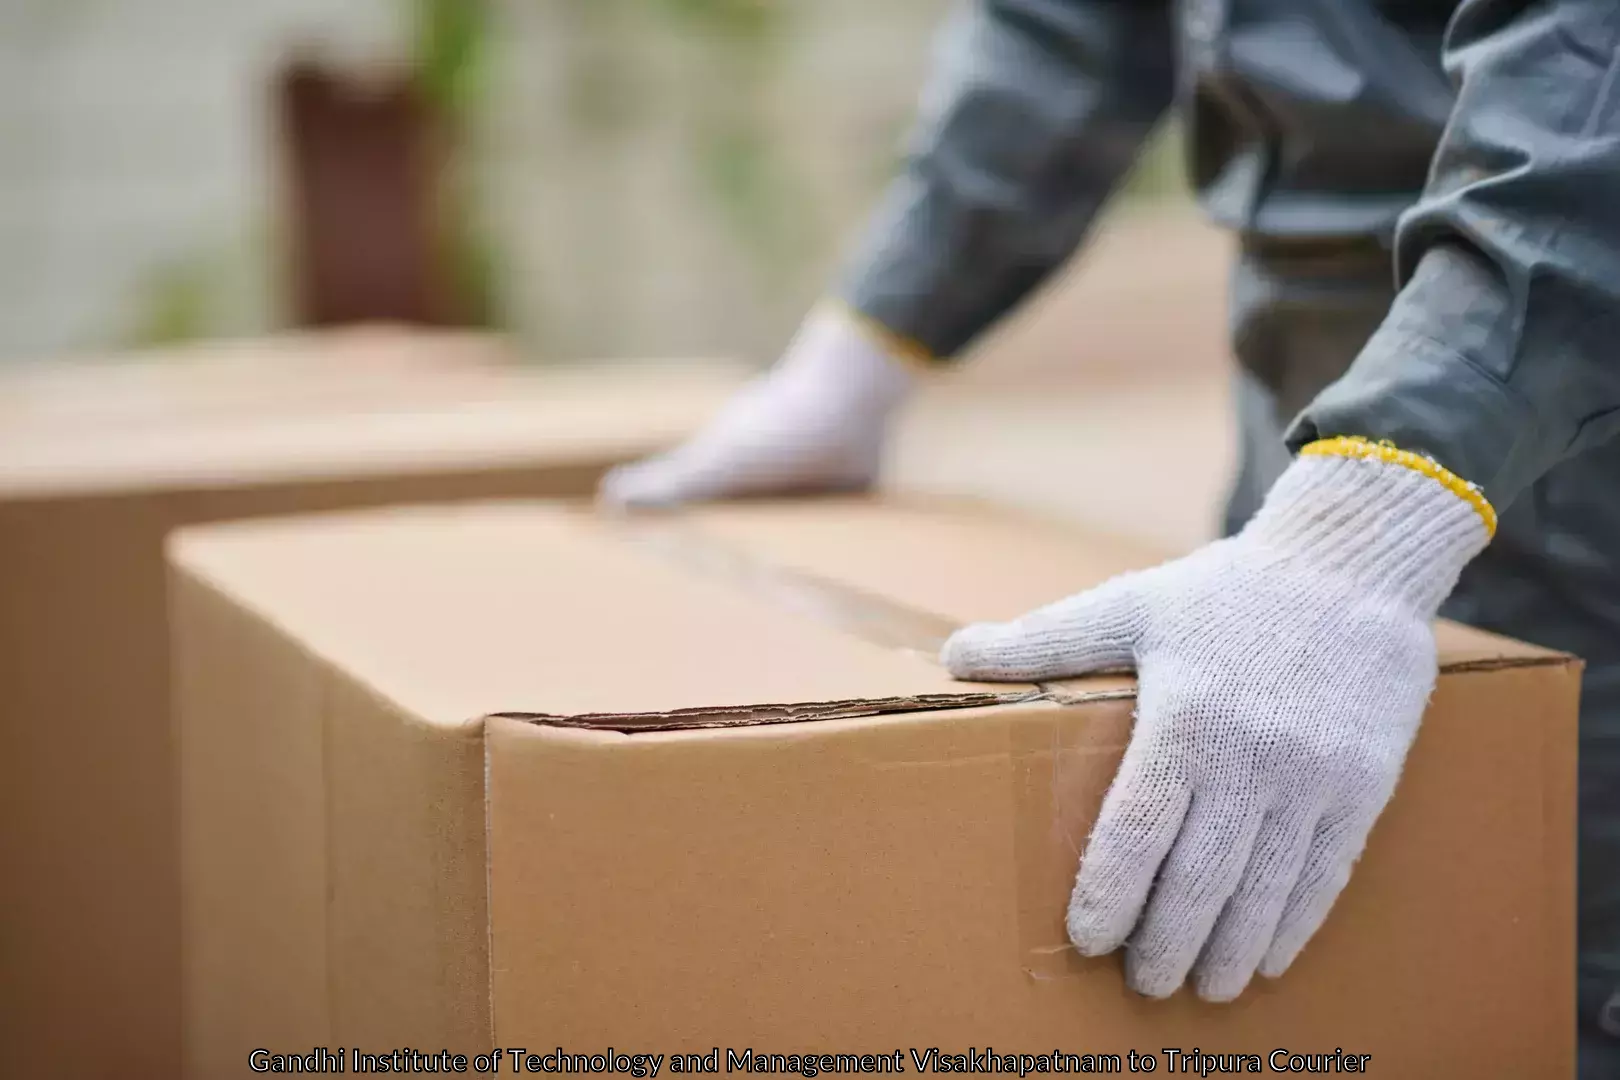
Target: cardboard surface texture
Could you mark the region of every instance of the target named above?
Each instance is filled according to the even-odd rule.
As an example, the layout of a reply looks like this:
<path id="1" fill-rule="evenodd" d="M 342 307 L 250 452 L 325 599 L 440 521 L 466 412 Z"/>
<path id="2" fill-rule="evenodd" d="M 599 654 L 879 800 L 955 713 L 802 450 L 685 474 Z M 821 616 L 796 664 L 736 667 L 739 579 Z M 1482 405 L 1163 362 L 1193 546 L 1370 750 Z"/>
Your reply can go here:
<path id="1" fill-rule="evenodd" d="M 1081 848 L 1129 735 L 1134 683 L 1118 675 L 1031 687 L 953 682 L 930 658 L 940 636 L 961 621 L 1005 617 L 1156 558 L 1150 553 L 965 504 L 853 500 L 731 506 L 671 517 L 608 519 L 558 505 L 513 502 L 193 529 L 171 543 L 182 775 L 187 1075 L 248 1076 L 250 1052 L 307 1053 L 314 1047 L 622 1052 L 868 1053 L 919 1050 L 1162 1054 L 1163 1049 L 1367 1053 L 1373 1076 L 1567 1076 L 1572 1068 L 1574 735 L 1580 664 L 1558 654 L 1442 623 L 1443 675 L 1399 790 L 1331 920 L 1289 973 L 1226 1006 L 1142 1000 L 1125 990 L 1117 956 L 1085 961 L 1068 946 L 1062 920 Z"/>
<path id="2" fill-rule="evenodd" d="M 519 371 L 497 338 L 370 329 L 28 369 L 0 376 L 0 689 L 6 697 L 0 771 L 0 1072 L 8 1076 L 173 1077 L 179 1071 L 179 864 L 162 541 L 169 529 L 186 524 L 275 514 L 469 498 L 587 494 L 604 467 L 668 444 L 698 424 L 735 387 L 740 373 L 722 365 L 626 365 L 580 370 Z"/>

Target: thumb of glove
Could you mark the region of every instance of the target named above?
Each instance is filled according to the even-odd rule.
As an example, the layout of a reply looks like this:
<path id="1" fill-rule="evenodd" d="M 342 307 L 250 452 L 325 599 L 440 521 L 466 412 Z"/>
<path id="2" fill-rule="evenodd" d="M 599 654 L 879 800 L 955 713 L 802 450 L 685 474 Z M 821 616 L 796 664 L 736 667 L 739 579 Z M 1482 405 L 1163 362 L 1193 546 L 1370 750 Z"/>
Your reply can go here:
<path id="1" fill-rule="evenodd" d="M 1126 667 L 1134 664 L 1136 645 L 1144 620 L 1139 599 L 1140 573 L 1121 575 L 1090 590 L 1033 611 L 1010 622 L 973 624 L 960 629 L 945 642 L 939 659 L 954 678 L 978 681 L 1033 681 L 1073 676 Z"/>

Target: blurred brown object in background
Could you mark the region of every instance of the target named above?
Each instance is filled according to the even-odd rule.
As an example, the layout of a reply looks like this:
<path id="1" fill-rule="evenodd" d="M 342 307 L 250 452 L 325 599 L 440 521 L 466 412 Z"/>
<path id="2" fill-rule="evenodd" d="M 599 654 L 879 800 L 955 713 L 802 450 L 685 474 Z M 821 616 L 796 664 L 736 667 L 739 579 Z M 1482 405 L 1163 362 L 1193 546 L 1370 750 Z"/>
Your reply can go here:
<path id="1" fill-rule="evenodd" d="M 439 179 L 448 161 L 442 121 L 409 72 L 356 76 L 326 68 L 301 58 L 285 67 L 277 85 L 281 148 L 286 164 L 292 315 L 298 326 L 325 326 L 387 319 L 430 326 L 457 322 L 456 304 L 442 269 Z"/>

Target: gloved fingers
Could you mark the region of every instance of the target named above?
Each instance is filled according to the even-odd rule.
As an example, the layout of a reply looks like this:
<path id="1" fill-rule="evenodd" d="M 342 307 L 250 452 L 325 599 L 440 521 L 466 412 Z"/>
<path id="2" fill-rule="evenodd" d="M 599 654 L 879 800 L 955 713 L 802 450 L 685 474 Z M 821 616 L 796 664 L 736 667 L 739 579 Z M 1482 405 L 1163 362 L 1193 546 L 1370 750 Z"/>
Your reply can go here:
<path id="1" fill-rule="evenodd" d="M 1153 998 L 1167 997 L 1180 987 L 1203 948 L 1222 911 L 1238 887 L 1253 852 L 1264 814 L 1258 805 L 1244 806 L 1245 792 L 1229 797 L 1200 790 L 1194 797 L 1185 822 L 1164 863 L 1141 922 L 1127 949 L 1126 976 L 1131 989 Z"/>
<path id="2" fill-rule="evenodd" d="M 959 630 L 948 639 L 941 652 L 940 661 L 955 678 L 983 681 L 1033 681 L 1079 675 L 1132 665 L 1140 620 L 1136 575 L 1122 575 L 1087 591 L 1044 607 L 1009 622 L 972 624 Z"/>
<path id="3" fill-rule="evenodd" d="M 1236 890 L 1227 902 L 1195 966 L 1194 985 L 1199 998 L 1221 1003 L 1235 999 L 1246 987 L 1271 944 L 1289 898 L 1305 864 L 1321 816 L 1316 807 L 1296 805 L 1268 812 L 1262 821 L 1253 851 Z"/>
<path id="4" fill-rule="evenodd" d="M 1167 765 L 1163 757 L 1132 746 L 1108 792 L 1082 858 L 1066 921 L 1071 941 L 1082 955 L 1099 956 L 1121 946 L 1136 924 L 1160 866 L 1182 828 L 1191 800 L 1190 786 Z"/>
<path id="5" fill-rule="evenodd" d="M 677 467 L 666 457 L 655 458 L 614 467 L 602 478 L 597 491 L 597 504 L 605 509 L 618 511 L 665 508 L 676 501 L 670 494 Z"/>
<path id="6" fill-rule="evenodd" d="M 1289 968 L 1303 947 L 1318 930 L 1349 879 L 1355 862 L 1362 851 L 1381 806 L 1380 802 L 1370 810 L 1362 809 L 1341 812 L 1324 819 L 1313 838 L 1299 877 L 1285 905 L 1274 937 L 1258 967 L 1259 973 L 1268 978 L 1276 978 Z"/>

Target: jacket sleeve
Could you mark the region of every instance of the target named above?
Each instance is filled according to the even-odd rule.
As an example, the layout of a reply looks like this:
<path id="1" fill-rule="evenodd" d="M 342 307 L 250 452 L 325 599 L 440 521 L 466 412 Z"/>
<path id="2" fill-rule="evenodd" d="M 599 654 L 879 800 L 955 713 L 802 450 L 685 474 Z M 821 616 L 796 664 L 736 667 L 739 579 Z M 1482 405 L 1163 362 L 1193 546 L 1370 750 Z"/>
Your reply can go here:
<path id="1" fill-rule="evenodd" d="M 910 136 L 903 173 L 892 182 L 837 292 L 850 306 L 935 357 L 950 358 L 1037 287 L 1077 249 L 1098 210 L 1129 168 L 1173 97 L 1172 51 L 1167 0 L 975 0 L 956 11 L 937 39 L 935 65 Z"/>
<path id="2" fill-rule="evenodd" d="M 1476 484 L 1500 509 L 1557 462 L 1620 433 L 1620 5 L 1611 0 L 1466 0 L 1454 17 L 1447 36 L 1446 65 L 1459 93 L 1420 202 L 1401 219 L 1396 240 L 1399 294 L 1390 312 L 1347 373 L 1303 411 L 1288 435 L 1294 449 L 1318 437 L 1360 434 L 1424 452 Z"/>

